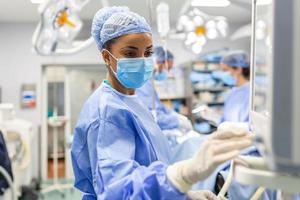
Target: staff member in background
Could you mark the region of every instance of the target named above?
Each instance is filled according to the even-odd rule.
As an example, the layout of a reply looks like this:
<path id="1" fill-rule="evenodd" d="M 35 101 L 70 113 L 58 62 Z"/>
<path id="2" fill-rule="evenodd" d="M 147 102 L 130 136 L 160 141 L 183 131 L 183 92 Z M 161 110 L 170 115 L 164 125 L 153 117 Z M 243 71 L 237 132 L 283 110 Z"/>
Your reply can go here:
<path id="1" fill-rule="evenodd" d="M 176 135 L 180 136 L 181 132 L 187 132 L 193 129 L 191 122 L 188 118 L 171 110 L 164 105 L 160 100 L 156 91 L 155 90 L 152 79 L 148 80 L 142 87 L 137 89 L 136 92 L 138 96 L 141 100 L 148 108 L 153 114 L 160 128 L 164 131 L 168 133 L 172 130 L 177 133 Z M 155 62 L 154 67 L 155 65 L 154 72 L 154 79 L 157 81 L 163 81 L 168 79 L 168 71 L 173 68 L 174 60 L 174 56 L 169 50 L 165 51 L 163 47 L 156 47 L 154 50 L 154 58 Z"/>
<path id="2" fill-rule="evenodd" d="M 224 111 L 220 121 L 221 123 L 226 121 L 231 122 L 249 122 L 249 109 L 250 87 L 249 83 L 250 71 L 250 63 L 248 55 L 242 51 L 231 51 L 224 56 L 220 63 L 222 70 L 226 72 L 225 78 L 224 76 L 223 81 L 229 85 L 233 85 L 235 86 L 232 90 L 227 98 L 226 98 L 224 106 Z"/>
<path id="3" fill-rule="evenodd" d="M 84 193 L 84 200 L 107 199 L 112 200 L 135 199 L 157 200 L 162 199 L 184 199 L 188 196 L 194 199 L 217 199 L 212 193 L 207 191 L 189 192 L 192 185 L 197 182 L 203 180 L 211 174 L 219 164 L 234 158 L 239 154 L 240 150 L 250 146 L 252 142 L 250 135 L 245 132 L 220 131 L 213 134 L 202 144 L 194 158 L 171 164 L 170 160 L 172 155 L 167 140 L 148 109 L 135 93 L 136 89 L 144 85 L 151 78 L 154 66 L 152 56 L 153 46 L 151 29 L 144 18 L 124 7 L 107 7 L 97 11 L 92 24 L 92 33 L 108 71 L 107 79 L 101 85 L 89 98 L 83 106 L 75 131 L 71 154 L 75 180 L 75 186 Z"/>

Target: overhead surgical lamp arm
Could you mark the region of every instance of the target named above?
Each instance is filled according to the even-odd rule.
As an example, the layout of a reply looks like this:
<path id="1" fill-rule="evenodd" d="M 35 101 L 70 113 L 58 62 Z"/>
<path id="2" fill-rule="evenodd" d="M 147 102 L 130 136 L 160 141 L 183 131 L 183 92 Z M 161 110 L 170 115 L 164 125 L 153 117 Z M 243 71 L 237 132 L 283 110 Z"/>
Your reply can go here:
<path id="1" fill-rule="evenodd" d="M 44 56 L 55 56 L 66 55 L 75 54 L 80 52 L 87 48 L 91 45 L 93 44 L 93 39 L 94 38 L 90 37 L 83 41 L 72 41 L 72 39 L 71 38 L 72 43 L 70 47 L 64 48 L 58 48 L 59 41 L 56 37 L 56 35 L 53 35 L 53 41 L 50 40 L 48 44 L 48 50 L 46 47 L 46 50 L 40 47 L 42 43 L 39 41 L 42 34 L 48 34 L 43 32 L 46 27 L 50 25 L 48 24 L 44 24 L 47 23 L 43 20 L 46 18 L 49 19 L 49 16 L 45 16 L 45 13 L 53 1 L 49 0 L 48 1 L 41 5 L 38 10 L 41 16 L 41 21 L 38 25 L 34 32 L 32 39 L 33 50 L 38 54 Z M 70 4 L 66 4 L 65 10 L 66 9 L 71 8 L 78 12 L 82 9 L 81 8 L 85 6 L 90 0 L 82 0 L 82 4 L 73 6 Z M 101 0 L 101 3 L 103 7 L 109 6 L 109 4 L 107 0 Z M 52 18 L 51 16 L 55 17 L 61 10 L 56 10 L 56 12 L 53 12 L 50 17 Z M 62 15 L 63 20 L 64 19 L 64 15 Z M 59 8 L 62 9 L 64 8 Z"/>
<path id="2" fill-rule="evenodd" d="M 79 43 L 80 42 L 80 44 L 73 47 L 74 48 L 64 49 L 55 49 L 57 50 L 50 55 L 67 55 L 79 53 L 81 51 L 82 51 L 92 45 L 94 41 L 92 37 L 91 37 L 86 40 L 81 42 L 81 41 L 75 41 Z"/>

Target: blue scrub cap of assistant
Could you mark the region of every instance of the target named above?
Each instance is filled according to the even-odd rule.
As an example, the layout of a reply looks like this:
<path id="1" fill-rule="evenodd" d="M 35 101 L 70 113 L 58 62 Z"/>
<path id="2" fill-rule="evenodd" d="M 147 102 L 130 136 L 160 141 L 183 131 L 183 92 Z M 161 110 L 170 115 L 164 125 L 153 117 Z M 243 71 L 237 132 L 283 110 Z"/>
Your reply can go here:
<path id="1" fill-rule="evenodd" d="M 165 49 L 163 47 L 159 46 L 160 47 L 156 47 L 154 50 L 154 55 L 156 62 L 165 62 L 167 60 L 173 60 L 174 58 L 174 56 L 169 50 L 165 51 Z"/>
<path id="2" fill-rule="evenodd" d="M 250 62 L 248 54 L 243 51 L 232 51 L 228 53 L 224 55 L 225 56 L 221 59 L 220 63 L 225 64 L 231 67 L 240 68 L 249 68 L 250 66 Z"/>
<path id="3" fill-rule="evenodd" d="M 106 42 L 115 38 L 125 35 L 133 33 L 151 33 L 151 29 L 149 25 L 143 17 L 135 13 L 130 11 L 128 7 L 106 7 L 99 10 L 95 15 L 92 23 L 91 34 L 96 42 L 99 50 L 103 49 Z"/>

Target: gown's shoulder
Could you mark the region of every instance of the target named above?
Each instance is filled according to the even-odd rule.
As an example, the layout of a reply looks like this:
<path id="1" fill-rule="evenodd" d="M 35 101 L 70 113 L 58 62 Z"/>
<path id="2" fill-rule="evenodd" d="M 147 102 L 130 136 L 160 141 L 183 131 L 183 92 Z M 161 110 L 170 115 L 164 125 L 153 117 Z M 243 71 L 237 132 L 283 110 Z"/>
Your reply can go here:
<path id="1" fill-rule="evenodd" d="M 98 100 L 98 104 L 99 116 L 100 120 L 116 124 L 121 127 L 123 126 L 127 127 L 129 123 L 130 124 L 135 120 L 134 116 L 131 110 L 128 106 L 124 101 L 128 101 L 128 97 L 127 99 L 125 96 L 126 100 L 121 96 L 115 92 L 109 87 L 104 85 L 101 89 L 101 94 Z M 134 98 L 131 99 L 134 101 Z"/>

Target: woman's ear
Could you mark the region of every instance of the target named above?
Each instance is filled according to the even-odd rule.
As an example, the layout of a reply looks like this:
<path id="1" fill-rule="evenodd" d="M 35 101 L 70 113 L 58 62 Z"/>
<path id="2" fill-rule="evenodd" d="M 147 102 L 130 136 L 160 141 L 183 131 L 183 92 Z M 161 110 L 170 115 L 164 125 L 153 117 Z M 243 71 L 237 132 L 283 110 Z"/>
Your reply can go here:
<path id="1" fill-rule="evenodd" d="M 243 69 L 241 67 L 236 69 L 235 70 L 237 74 L 237 75 L 241 76 L 239 75 L 243 75 Z"/>
<path id="2" fill-rule="evenodd" d="M 102 57 L 106 65 L 109 66 L 111 64 L 110 61 L 110 57 L 109 53 L 105 50 L 103 50 L 101 51 Z"/>

